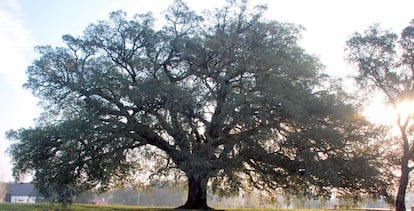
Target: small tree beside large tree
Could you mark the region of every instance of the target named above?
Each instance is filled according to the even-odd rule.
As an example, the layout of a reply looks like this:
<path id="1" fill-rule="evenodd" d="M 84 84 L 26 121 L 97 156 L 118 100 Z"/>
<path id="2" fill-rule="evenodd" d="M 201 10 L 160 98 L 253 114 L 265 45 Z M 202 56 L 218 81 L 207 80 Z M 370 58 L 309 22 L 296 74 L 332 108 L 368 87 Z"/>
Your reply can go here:
<path id="1" fill-rule="evenodd" d="M 381 29 L 378 24 L 372 26 L 363 33 L 354 33 L 347 43 L 348 60 L 352 63 L 357 65 L 358 74 L 355 78 L 360 87 L 373 94 L 380 94 L 384 97 L 385 101 L 391 105 L 397 114 L 396 125 L 400 134 L 399 142 L 399 146 L 394 149 L 394 156 L 398 157 L 398 164 L 400 168 L 400 172 L 395 204 L 397 211 L 405 211 L 405 197 L 409 181 L 410 174 L 414 168 L 413 162 L 414 160 L 413 121 L 414 103 L 414 19 L 410 25 L 404 28 L 400 36 L 390 31 Z M 401 108 L 402 104 L 412 106 L 409 108 L 405 107 L 403 111 Z"/>
<path id="2" fill-rule="evenodd" d="M 166 12 L 166 25 L 156 30 L 151 14 L 137 15 L 130 21 L 123 12 L 112 12 L 109 20 L 90 25 L 81 37 L 63 36 L 66 47 L 53 48 L 49 46 L 37 47 L 41 56 L 27 69 L 28 80 L 24 87 L 32 89 L 34 94 L 42 99 L 45 110 L 36 127 L 9 131 L 8 137 L 17 141 L 9 149 L 14 162 L 14 175 L 18 178 L 28 173 L 33 173 L 33 178 L 42 193 L 63 202 L 70 202 L 72 196 L 89 189 L 98 188 L 103 191 L 114 186 L 145 177 L 152 180 L 186 179 L 188 184 L 188 198 L 182 208 L 207 209 L 207 189 L 224 194 L 230 194 L 255 188 L 273 193 L 280 190 L 305 193 L 309 196 L 328 196 L 333 188 L 349 193 L 371 193 L 384 196 L 387 183 L 382 177 L 376 144 L 377 134 L 351 104 L 347 96 L 328 76 L 321 73 L 321 66 L 317 59 L 307 54 L 298 44 L 301 28 L 295 25 L 262 19 L 265 6 L 250 7 L 246 2 L 229 1 L 226 6 L 200 17 L 180 1 L 176 1 Z"/>

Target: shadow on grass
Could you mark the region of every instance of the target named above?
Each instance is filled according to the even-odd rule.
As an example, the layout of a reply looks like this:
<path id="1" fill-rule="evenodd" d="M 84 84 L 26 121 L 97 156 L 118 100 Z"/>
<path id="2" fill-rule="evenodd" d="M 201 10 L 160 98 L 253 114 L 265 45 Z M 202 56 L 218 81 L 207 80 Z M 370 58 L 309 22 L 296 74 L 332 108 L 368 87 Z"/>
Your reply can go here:
<path id="1" fill-rule="evenodd" d="M 115 205 L 103 205 L 81 204 L 73 204 L 65 208 L 64 208 L 59 204 L 38 203 L 34 204 L 28 204 L 6 203 L 0 203 L 0 211 L 62 211 L 90 211 L 94 210 L 105 211 L 190 211 L 186 209 L 179 209 L 171 207 L 147 207 L 137 206 Z M 238 208 L 231 208 L 227 209 L 216 209 L 216 211 L 236 211 L 240 210 L 245 211 L 258 211 L 262 210 L 271 211 L 294 211 L 291 209 L 274 209 L 252 208 L 246 208 L 242 209 Z M 327 209 L 307 209 L 303 211 L 324 211 Z M 337 211 L 345 211 L 345 210 L 334 210 Z"/>

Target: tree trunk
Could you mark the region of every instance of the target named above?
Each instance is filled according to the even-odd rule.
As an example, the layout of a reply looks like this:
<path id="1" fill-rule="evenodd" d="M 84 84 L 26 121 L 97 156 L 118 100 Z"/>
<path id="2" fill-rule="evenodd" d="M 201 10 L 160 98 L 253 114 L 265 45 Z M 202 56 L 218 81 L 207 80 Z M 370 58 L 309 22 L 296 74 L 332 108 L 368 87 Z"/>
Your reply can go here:
<path id="1" fill-rule="evenodd" d="M 406 211 L 405 200 L 406 191 L 408 183 L 409 177 L 409 175 L 408 162 L 402 162 L 401 171 L 401 176 L 399 182 L 399 186 L 396 198 L 396 211 Z"/>
<path id="2" fill-rule="evenodd" d="M 181 209 L 190 209 L 209 210 L 213 210 L 212 208 L 208 207 L 207 202 L 207 184 L 206 179 L 194 178 L 189 178 L 188 181 L 188 195 L 186 203 L 182 206 L 178 207 Z"/>
<path id="3" fill-rule="evenodd" d="M 396 211 L 406 211 L 405 201 L 405 197 L 409 179 L 409 176 L 410 170 L 408 166 L 409 161 L 410 157 L 410 152 L 408 139 L 406 135 L 405 128 L 405 127 L 400 126 L 400 130 L 402 135 L 403 143 L 403 156 L 401 162 L 401 175 L 400 177 L 398 190 L 395 203 L 396 209 Z"/>

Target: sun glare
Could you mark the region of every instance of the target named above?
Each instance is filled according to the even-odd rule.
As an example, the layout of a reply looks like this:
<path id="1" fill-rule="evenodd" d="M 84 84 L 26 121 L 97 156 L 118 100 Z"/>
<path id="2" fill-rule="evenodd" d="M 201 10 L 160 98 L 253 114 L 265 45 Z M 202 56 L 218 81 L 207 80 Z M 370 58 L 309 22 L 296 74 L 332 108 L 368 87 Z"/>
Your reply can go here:
<path id="1" fill-rule="evenodd" d="M 396 110 L 401 117 L 401 120 L 404 121 L 407 119 L 405 118 L 409 118 L 413 115 L 414 111 L 414 101 L 412 100 L 406 100 L 401 102 L 396 106 Z"/>
<path id="2" fill-rule="evenodd" d="M 410 117 L 414 117 L 414 100 L 407 100 L 401 101 L 394 109 L 392 105 L 387 104 L 379 98 L 374 98 L 372 102 L 367 106 L 363 112 L 367 119 L 376 124 L 385 124 L 392 125 L 397 123 L 398 114 L 400 114 L 401 120 L 399 121 L 404 121 Z"/>
<path id="3" fill-rule="evenodd" d="M 370 103 L 370 104 L 366 106 L 363 112 L 364 116 L 370 121 L 373 123 L 378 124 L 386 124 L 390 125 L 395 123 L 397 116 L 395 111 L 392 107 L 387 105 L 381 98 L 374 98 Z"/>

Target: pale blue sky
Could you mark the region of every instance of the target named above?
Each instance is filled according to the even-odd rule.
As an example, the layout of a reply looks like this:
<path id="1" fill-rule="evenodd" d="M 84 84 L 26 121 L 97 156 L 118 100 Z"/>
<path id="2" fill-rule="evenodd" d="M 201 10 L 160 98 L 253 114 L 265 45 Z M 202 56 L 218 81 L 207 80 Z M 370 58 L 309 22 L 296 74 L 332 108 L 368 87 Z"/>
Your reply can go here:
<path id="1" fill-rule="evenodd" d="M 88 24 L 107 18 L 109 12 L 121 9 L 125 10 L 130 15 L 151 11 L 157 16 L 171 4 L 172 0 L 14 0 L 0 0 L 0 144 L 0 181 L 12 181 L 10 159 L 5 151 L 10 144 L 4 137 L 4 133 L 10 129 L 33 126 L 33 119 L 38 116 L 40 109 L 36 106 L 37 100 L 31 96 L 30 91 L 21 88 L 25 80 L 25 70 L 36 57 L 33 46 L 49 44 L 53 46 L 62 45 L 61 38 L 63 34 L 79 35 Z M 386 0 L 382 1 L 374 0 L 288 0 L 253 0 L 259 2 L 267 3 L 269 7 L 266 18 L 291 22 L 303 25 L 307 29 L 303 34 L 302 46 L 312 53 L 319 57 L 326 66 L 326 71 L 333 74 L 344 76 L 350 73 L 351 69 L 343 60 L 343 50 L 346 39 L 354 32 L 363 30 L 373 23 L 377 22 L 382 24 L 385 28 L 393 28 L 398 32 L 414 18 L 414 0 Z M 190 7 L 198 10 L 215 7 L 222 4 L 224 0 L 212 0 L 208 1 L 194 0 L 187 0 Z"/>

